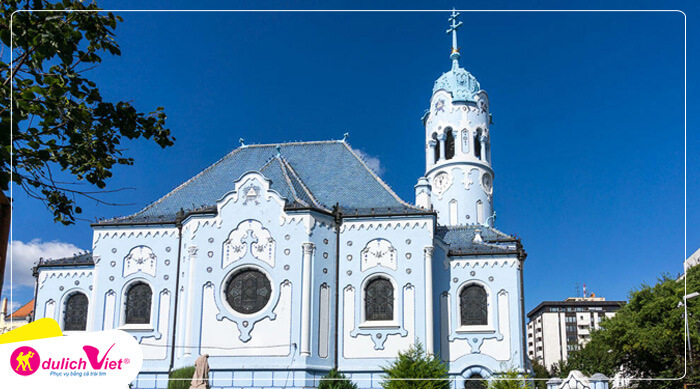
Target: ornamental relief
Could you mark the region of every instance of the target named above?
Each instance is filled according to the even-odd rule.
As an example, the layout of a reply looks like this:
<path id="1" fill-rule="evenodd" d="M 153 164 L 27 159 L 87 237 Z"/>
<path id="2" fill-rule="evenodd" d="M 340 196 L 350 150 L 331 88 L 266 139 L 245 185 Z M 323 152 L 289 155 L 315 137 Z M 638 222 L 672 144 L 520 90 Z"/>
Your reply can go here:
<path id="1" fill-rule="evenodd" d="M 223 244 L 223 252 L 222 269 L 233 263 L 241 259 L 248 253 L 257 259 L 266 263 L 272 267 L 275 265 L 275 247 L 276 243 L 268 229 L 264 228 L 260 222 L 256 220 L 249 219 L 242 222 L 230 233 L 227 239 Z"/>
<path id="2" fill-rule="evenodd" d="M 128 254 L 124 259 L 123 270 L 123 276 L 125 277 L 135 273 L 140 272 L 155 277 L 156 273 L 156 256 L 150 248 L 146 246 L 137 246 L 132 248 Z"/>
<path id="3" fill-rule="evenodd" d="M 396 250 L 389 241 L 379 238 L 368 242 L 364 249 L 361 252 L 361 271 L 365 271 L 374 267 L 379 266 L 394 270 L 397 270 L 397 255 Z"/>

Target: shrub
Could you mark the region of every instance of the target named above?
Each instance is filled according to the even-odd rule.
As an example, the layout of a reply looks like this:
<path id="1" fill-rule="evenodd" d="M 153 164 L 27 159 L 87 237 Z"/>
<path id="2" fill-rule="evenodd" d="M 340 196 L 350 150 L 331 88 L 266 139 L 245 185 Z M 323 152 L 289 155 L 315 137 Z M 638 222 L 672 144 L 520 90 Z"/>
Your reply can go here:
<path id="1" fill-rule="evenodd" d="M 335 369 L 330 370 L 328 374 L 323 377 L 322 378 L 319 384 L 318 389 L 357 389 L 357 385 L 346 377 L 344 374 L 340 373 Z"/>
<path id="2" fill-rule="evenodd" d="M 499 374 L 488 381 L 487 389 L 533 389 L 530 383 L 514 369 L 509 369 L 504 372 Z"/>
<path id="3" fill-rule="evenodd" d="M 383 389 L 407 389 L 414 388 L 437 389 L 449 389 L 450 385 L 448 378 L 448 368 L 441 360 L 433 355 L 427 355 L 421 343 L 412 346 L 405 352 L 400 352 L 397 358 L 391 365 L 383 368 L 387 379 L 382 382 Z M 412 380 L 402 380 L 407 378 Z"/>
<path id="4" fill-rule="evenodd" d="M 169 377 L 168 385 L 168 389 L 189 389 L 195 370 L 195 366 L 191 366 L 174 370 L 170 372 Z"/>

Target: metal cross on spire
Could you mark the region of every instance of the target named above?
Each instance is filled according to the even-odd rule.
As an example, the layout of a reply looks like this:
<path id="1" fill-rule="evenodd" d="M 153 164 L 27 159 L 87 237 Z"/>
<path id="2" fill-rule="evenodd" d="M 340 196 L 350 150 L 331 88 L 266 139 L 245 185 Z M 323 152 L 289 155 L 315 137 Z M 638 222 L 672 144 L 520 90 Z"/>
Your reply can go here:
<path id="1" fill-rule="evenodd" d="M 452 13 L 448 20 L 451 22 L 450 28 L 445 32 L 448 34 L 452 33 L 452 49 L 450 57 L 455 63 L 459 59 L 460 55 L 459 52 L 459 48 L 457 45 L 457 29 L 463 25 L 463 22 L 457 22 L 457 18 L 461 15 L 453 8 Z"/>

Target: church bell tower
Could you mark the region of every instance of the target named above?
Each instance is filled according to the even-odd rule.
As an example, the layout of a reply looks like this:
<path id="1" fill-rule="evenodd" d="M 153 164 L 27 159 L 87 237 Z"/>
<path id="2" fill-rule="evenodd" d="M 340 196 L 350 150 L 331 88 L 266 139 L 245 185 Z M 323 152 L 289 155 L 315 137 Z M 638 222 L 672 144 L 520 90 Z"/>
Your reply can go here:
<path id="1" fill-rule="evenodd" d="M 451 24 L 446 33 L 452 34 L 451 69 L 438 78 L 434 85 L 429 110 L 422 119 L 425 129 L 426 170 L 424 177 L 419 178 L 416 188 L 416 204 L 428 209 L 432 208 L 438 213 L 438 225 L 449 226 L 479 224 L 493 226 L 495 217 L 493 209 L 493 184 L 494 174 L 491 164 L 491 152 L 489 132 L 490 120 L 488 96 L 474 76 L 459 65 L 460 51 L 457 45 L 457 30 L 464 23 L 456 21 L 460 13 L 453 11 L 449 19 Z"/>

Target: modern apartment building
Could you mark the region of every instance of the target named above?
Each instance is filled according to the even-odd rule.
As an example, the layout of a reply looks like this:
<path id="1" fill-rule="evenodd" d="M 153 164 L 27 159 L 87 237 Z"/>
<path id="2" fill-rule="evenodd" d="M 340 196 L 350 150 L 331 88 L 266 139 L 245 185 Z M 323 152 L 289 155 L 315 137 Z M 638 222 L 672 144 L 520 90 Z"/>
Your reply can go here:
<path id="1" fill-rule="evenodd" d="M 538 362 L 549 368 L 560 360 L 566 360 L 570 352 L 578 349 L 587 343 L 590 338 L 590 334 L 593 329 L 598 329 L 602 318 L 614 316 L 616 311 L 626 302 L 622 301 L 606 301 L 604 297 L 572 297 L 562 301 L 544 301 L 528 313 L 527 336 L 527 346 L 529 359 Z"/>

